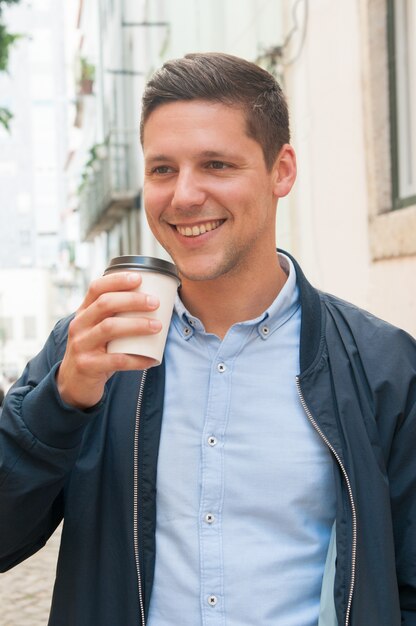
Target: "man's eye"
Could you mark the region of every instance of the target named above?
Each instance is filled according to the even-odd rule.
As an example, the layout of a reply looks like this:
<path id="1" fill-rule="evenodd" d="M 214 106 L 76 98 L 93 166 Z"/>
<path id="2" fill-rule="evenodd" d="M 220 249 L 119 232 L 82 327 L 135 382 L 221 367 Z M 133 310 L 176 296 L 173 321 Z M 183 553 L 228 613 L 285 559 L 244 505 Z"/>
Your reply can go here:
<path id="1" fill-rule="evenodd" d="M 165 174 L 170 172 L 171 170 L 172 169 L 168 166 L 157 166 L 153 168 L 152 167 L 151 173 L 158 174 Z"/>
<path id="2" fill-rule="evenodd" d="M 209 168 L 219 170 L 225 169 L 227 168 L 227 164 L 223 162 L 219 161 L 211 161 L 209 164 Z"/>

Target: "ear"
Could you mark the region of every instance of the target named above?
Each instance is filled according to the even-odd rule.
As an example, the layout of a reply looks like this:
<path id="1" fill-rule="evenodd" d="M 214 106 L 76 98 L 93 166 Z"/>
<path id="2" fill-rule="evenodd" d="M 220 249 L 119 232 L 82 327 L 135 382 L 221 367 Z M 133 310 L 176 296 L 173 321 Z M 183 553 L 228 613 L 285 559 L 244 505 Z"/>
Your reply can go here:
<path id="1" fill-rule="evenodd" d="M 289 144 L 284 144 L 280 150 L 273 167 L 273 193 L 278 198 L 286 196 L 291 190 L 296 178 L 297 169 L 296 162 L 296 155 L 293 147 Z"/>

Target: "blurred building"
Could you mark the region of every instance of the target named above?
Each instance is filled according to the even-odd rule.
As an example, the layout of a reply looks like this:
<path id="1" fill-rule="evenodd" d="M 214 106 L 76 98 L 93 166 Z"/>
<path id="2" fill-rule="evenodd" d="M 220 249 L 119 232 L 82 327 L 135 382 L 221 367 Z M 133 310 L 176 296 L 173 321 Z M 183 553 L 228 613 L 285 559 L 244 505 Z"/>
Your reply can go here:
<path id="1" fill-rule="evenodd" d="M 59 34 L 62 19 L 58 4 L 43 1 L 34 6 L 23 3 L 6 13 L 8 28 L 24 35 L 11 50 L 8 74 L 0 74 L 1 101 L 14 113 L 10 135 L 5 129 L 0 129 L 0 184 L 2 199 L 0 206 L 0 218 L 4 226 L 0 232 L 0 268 L 49 266 L 56 262 L 58 247 L 59 214 L 62 210 L 63 194 L 63 171 L 59 166 L 64 150 L 62 131 L 65 102 L 61 38 Z"/>
<path id="2" fill-rule="evenodd" d="M 141 2 L 117 2 L 106 0 L 83 0 L 78 3 L 76 23 L 78 38 L 73 49 L 73 65 L 77 84 L 73 117 L 77 139 L 70 153 L 69 173 L 77 192 L 80 217 L 81 238 L 91 243 L 90 272 L 93 276 L 101 273 L 107 260 L 114 256 L 140 251 L 141 225 L 141 176 L 139 138 L 139 102 L 145 74 L 142 56 L 137 50 L 138 42 L 135 31 L 127 25 L 127 21 L 141 19 Z"/>
<path id="3" fill-rule="evenodd" d="M 13 116 L 10 133 L 0 127 L 0 371 L 13 378 L 29 359 L 39 350 L 56 320 L 76 307 L 82 287 L 82 271 L 75 263 L 75 241 L 79 239 L 78 228 L 74 230 L 67 216 L 67 182 L 64 165 L 67 154 L 67 96 L 65 62 L 65 0 L 39 0 L 32 2 L 23 1 L 3 13 L 9 30 L 23 35 L 10 52 L 9 72 L 0 74 L 0 104 L 12 110 Z"/>

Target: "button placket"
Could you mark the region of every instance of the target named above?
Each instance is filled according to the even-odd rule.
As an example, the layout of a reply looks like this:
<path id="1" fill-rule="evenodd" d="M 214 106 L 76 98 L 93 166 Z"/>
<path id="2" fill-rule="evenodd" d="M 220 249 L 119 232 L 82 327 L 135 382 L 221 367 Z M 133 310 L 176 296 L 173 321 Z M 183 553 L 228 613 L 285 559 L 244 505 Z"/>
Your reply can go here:
<path id="1" fill-rule="evenodd" d="M 202 451 L 202 461 L 200 512 L 199 523 L 200 551 L 204 564 L 204 574 L 201 578 L 201 599 L 205 599 L 205 607 L 204 618 L 207 626 L 214 626 L 217 622 L 222 603 L 221 598 L 223 579 L 223 556 L 221 540 L 222 534 L 221 510 L 222 506 L 222 486 L 224 479 L 222 457 L 224 452 L 222 446 L 216 445 L 222 441 L 226 425 L 229 406 L 229 388 L 232 371 L 234 348 L 228 347 L 223 353 L 222 346 L 217 343 L 216 353 L 212 354 L 210 381 Z"/>

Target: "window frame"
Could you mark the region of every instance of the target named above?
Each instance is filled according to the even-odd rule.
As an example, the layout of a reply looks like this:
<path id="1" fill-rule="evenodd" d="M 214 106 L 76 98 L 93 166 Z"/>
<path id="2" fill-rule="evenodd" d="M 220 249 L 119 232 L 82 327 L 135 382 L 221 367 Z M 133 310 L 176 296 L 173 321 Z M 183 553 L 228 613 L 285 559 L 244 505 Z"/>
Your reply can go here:
<path id="1" fill-rule="evenodd" d="M 389 100 L 390 126 L 390 143 L 391 165 L 391 183 L 392 205 L 391 210 L 399 210 L 416 204 L 416 193 L 409 195 L 402 195 L 400 188 L 400 145 L 399 147 L 400 136 L 398 120 L 398 80 L 396 64 L 397 53 L 396 34 L 396 15 L 395 0 L 387 0 L 387 32 L 388 66 Z M 416 145 L 415 147 L 415 163 L 416 161 Z"/>

